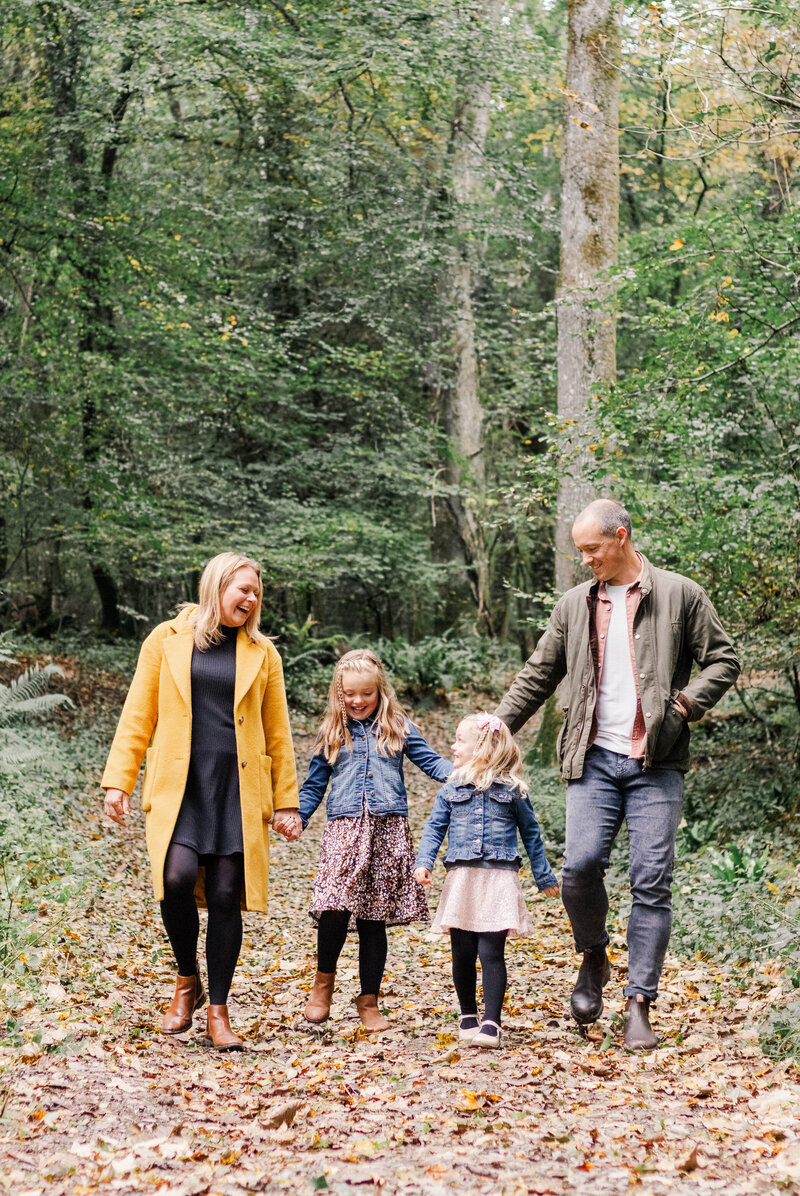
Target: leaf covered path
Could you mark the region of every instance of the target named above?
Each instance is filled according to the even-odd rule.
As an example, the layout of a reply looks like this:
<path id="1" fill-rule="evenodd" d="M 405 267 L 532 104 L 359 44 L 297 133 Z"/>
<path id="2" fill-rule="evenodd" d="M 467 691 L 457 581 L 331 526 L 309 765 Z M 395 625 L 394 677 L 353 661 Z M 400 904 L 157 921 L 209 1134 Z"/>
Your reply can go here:
<path id="1" fill-rule="evenodd" d="M 756 1026 L 779 976 L 758 971 L 745 990 L 713 965 L 669 959 L 655 1021 L 664 1046 L 647 1057 L 630 1056 L 621 1047 L 619 1029 L 625 954 L 618 948 L 603 1020 L 582 1040 L 566 1012 L 576 963 L 561 905 L 534 896 L 524 873 L 538 934 L 509 945 L 509 987 L 502 1049 L 495 1053 L 457 1047 L 447 939 L 432 939 L 424 926 L 392 929 L 383 1003 L 396 1027 L 384 1035 L 365 1038 L 355 1019 L 356 949 L 351 938 L 342 959 L 332 1019 L 321 1031 L 305 1024 L 301 1011 L 314 969 L 314 942 L 307 906 L 324 819 L 320 813 L 298 844 L 274 843 L 270 918 L 246 915 L 244 947 L 231 1001 L 232 1021 L 247 1039 L 245 1053 L 222 1056 L 203 1045 L 200 1015 L 193 1032 L 174 1040 L 157 1033 L 158 1011 L 171 993 L 173 971 L 149 885 L 140 814 L 122 836 L 100 819 L 99 805 L 86 813 L 87 849 L 102 861 L 104 880 L 65 929 L 44 1005 L 14 1010 L 24 1042 L 2 1050 L 4 1105 L 0 1126 L 1 1184 L 19 1195 L 86 1196 L 95 1192 L 240 1195 L 264 1190 L 425 1193 L 647 1193 L 723 1191 L 727 1194 L 800 1192 L 800 1084 L 794 1071 L 761 1055 Z M 414 835 L 417 839 L 436 787 L 409 768 Z M 422 726 L 439 750 L 446 750 L 452 718 L 441 733 L 434 718 Z M 311 735 L 298 735 L 300 756 L 307 759 Z"/>

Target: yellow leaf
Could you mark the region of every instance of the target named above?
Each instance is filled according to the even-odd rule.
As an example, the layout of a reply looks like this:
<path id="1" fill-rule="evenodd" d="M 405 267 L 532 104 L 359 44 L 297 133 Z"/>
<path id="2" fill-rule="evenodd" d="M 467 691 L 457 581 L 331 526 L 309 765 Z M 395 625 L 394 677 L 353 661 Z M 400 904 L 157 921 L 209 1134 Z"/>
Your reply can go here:
<path id="1" fill-rule="evenodd" d="M 676 237 L 673 242 L 669 247 L 671 251 L 676 251 L 680 249 L 684 246 L 684 242 L 681 238 Z"/>

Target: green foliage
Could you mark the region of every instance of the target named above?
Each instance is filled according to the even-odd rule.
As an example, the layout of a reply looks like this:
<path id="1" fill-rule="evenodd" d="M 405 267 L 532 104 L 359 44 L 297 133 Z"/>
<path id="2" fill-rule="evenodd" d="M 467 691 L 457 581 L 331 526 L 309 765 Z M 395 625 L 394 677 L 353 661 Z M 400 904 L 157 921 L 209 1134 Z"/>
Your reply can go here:
<path id="1" fill-rule="evenodd" d="M 555 861 L 564 850 L 566 838 L 566 787 L 557 768 L 535 767 L 526 767 L 525 773 L 529 788 L 529 795 L 537 819 L 540 823 L 551 863 L 555 866 Z"/>
<path id="2" fill-rule="evenodd" d="M 36 762 L 35 772 L 0 759 L 0 979 L 36 990 L 41 968 L 52 975 L 53 961 L 58 955 L 58 945 L 68 920 L 72 902 L 91 883 L 92 867 L 83 859 L 73 819 L 75 787 L 82 783 L 82 746 L 70 747 L 54 730 L 40 727 L 36 732 L 36 743 L 29 745 Z"/>
<path id="3" fill-rule="evenodd" d="M 349 4 L 346 9 L 316 0 L 299 10 L 245 4 L 187 7 L 176 23 L 173 4 L 158 0 L 131 9 L 108 0 L 80 9 L 61 0 L 40 7 L 10 0 L 2 14 L 4 111 L 0 124 L 0 412 L 0 475 L 7 501 L 0 517 L 0 573 L 11 577 L 9 609 L 25 608 L 28 626 L 82 626 L 93 612 L 105 631 L 135 633 L 193 592 L 199 565 L 219 549 L 236 546 L 262 559 L 273 620 L 301 625 L 309 613 L 327 627 L 415 637 L 432 629 L 440 587 L 456 575 L 463 610 L 471 605 L 461 562 L 431 560 L 431 506 L 449 497 L 435 482 L 450 449 L 440 425 L 436 396 L 453 365 L 444 277 L 458 253 L 449 156 L 455 109 L 477 61 L 498 80 L 487 164 L 487 203 L 475 215 L 475 228 L 487 247 L 476 305 L 487 411 L 495 412 L 491 472 L 502 473 L 528 431 L 533 371 L 540 372 L 546 328 L 534 318 L 525 294 L 533 245 L 549 267 L 556 257 L 553 233 L 535 242 L 531 233 L 550 208 L 542 203 L 543 177 L 532 155 L 508 154 L 509 139 L 527 133 L 533 92 L 543 94 L 551 47 L 543 15 L 527 30 L 525 76 L 509 68 L 518 30 L 488 21 L 481 3 Z M 498 603 L 507 605 L 504 570 L 529 587 L 528 569 L 497 536 Z"/>
<path id="4" fill-rule="evenodd" d="M 764 854 L 757 857 L 748 843 L 740 847 L 735 844 L 729 844 L 723 853 L 711 851 L 709 855 L 713 875 L 726 882 L 749 881 L 763 881 L 769 874 L 768 856 Z"/>
<path id="5" fill-rule="evenodd" d="M 515 654 L 512 648 L 475 633 L 459 633 L 455 629 L 440 636 L 427 636 L 414 643 L 400 637 L 390 641 L 383 639 L 370 640 L 368 645 L 378 653 L 400 696 L 422 707 L 432 702 L 436 696 L 443 697 L 450 691 L 464 688 L 496 690 L 501 689 L 505 673 L 515 664 Z"/>
<path id="6" fill-rule="evenodd" d="M 343 636 L 314 637 L 313 632 L 314 624 L 310 616 L 302 626 L 289 623 L 282 626 L 278 645 L 282 654 L 286 689 L 290 704 L 302 710 L 317 711 L 321 705 L 330 682 L 336 660 L 347 647 Z"/>
<path id="7" fill-rule="evenodd" d="M 31 738 L 20 735 L 17 729 L 20 725 L 45 719 L 57 709 L 72 708 L 73 702 L 64 694 L 47 692 L 53 677 L 64 677 L 63 670 L 53 663 L 43 666 L 36 664 L 25 670 L 16 678 L 5 684 L 0 683 L 0 729 L 4 732 L 0 752 L 0 768 L 33 762 L 41 757 L 41 748 Z"/>

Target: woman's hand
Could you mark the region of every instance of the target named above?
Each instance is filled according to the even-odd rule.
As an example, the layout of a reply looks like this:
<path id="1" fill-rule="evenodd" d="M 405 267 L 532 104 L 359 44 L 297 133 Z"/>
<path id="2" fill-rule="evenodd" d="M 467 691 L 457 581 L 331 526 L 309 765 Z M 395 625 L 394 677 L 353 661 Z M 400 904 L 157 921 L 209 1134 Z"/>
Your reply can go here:
<path id="1" fill-rule="evenodd" d="M 301 836 L 303 828 L 299 813 L 293 810 L 280 810 L 274 814 L 271 825 L 274 831 L 290 842 L 297 840 Z"/>
<path id="2" fill-rule="evenodd" d="M 105 791 L 104 808 L 105 814 L 121 826 L 125 826 L 125 820 L 130 812 L 129 799 L 127 794 L 123 791 L 119 789 L 110 788 Z"/>
<path id="3" fill-rule="evenodd" d="M 419 866 L 414 869 L 414 878 L 420 885 L 427 886 L 432 883 L 432 872 L 426 867 Z"/>
<path id="4" fill-rule="evenodd" d="M 542 891 L 545 896 L 550 897 L 558 897 L 560 891 L 559 886 L 560 885 L 556 884 L 547 888 Z"/>

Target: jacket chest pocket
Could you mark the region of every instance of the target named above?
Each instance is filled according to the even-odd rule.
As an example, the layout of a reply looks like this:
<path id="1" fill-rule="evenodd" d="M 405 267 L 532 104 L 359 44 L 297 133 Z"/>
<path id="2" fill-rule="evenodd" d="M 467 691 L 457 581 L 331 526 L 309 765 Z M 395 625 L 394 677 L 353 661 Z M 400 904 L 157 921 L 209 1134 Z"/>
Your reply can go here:
<path id="1" fill-rule="evenodd" d="M 447 802 L 450 809 L 451 822 L 457 825 L 464 825 L 469 819 L 473 812 L 473 804 L 474 792 L 470 790 L 459 790 L 447 795 Z"/>
<path id="2" fill-rule="evenodd" d="M 488 796 L 488 811 L 491 824 L 498 834 L 504 835 L 507 827 L 512 824 L 516 825 L 512 796 L 508 789 L 497 793 L 491 789 Z"/>

